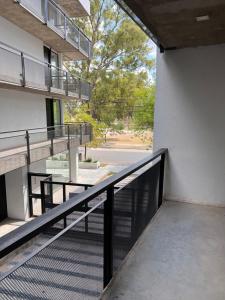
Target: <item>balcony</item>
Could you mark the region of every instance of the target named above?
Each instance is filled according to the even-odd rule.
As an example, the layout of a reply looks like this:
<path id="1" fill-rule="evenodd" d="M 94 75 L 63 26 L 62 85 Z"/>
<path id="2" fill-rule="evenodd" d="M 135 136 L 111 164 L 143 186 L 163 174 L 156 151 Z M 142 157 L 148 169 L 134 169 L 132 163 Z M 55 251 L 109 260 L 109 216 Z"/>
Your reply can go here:
<path id="1" fill-rule="evenodd" d="M 74 77 L 70 72 L 53 66 L 43 62 L 33 57 L 7 45 L 0 43 L 0 63 L 1 67 L 0 72 L 0 88 L 12 89 L 41 94 L 50 97 L 59 97 L 66 100 L 71 100 L 75 99 L 82 100 L 90 100 L 91 92 L 91 87 L 89 83 L 79 78 Z M 9 67 L 11 64 L 12 68 Z"/>
<path id="2" fill-rule="evenodd" d="M 118 299 L 125 300 L 148 299 L 173 300 L 182 299 L 186 300 L 193 299 L 219 300 L 224 298 L 225 291 L 224 286 L 225 273 L 224 268 L 224 249 L 225 245 L 224 232 L 225 225 L 224 216 L 225 209 L 170 201 L 162 202 L 164 176 L 164 164 L 167 152 L 164 148 L 150 156 L 120 172 L 95 186 L 91 186 L 66 182 L 55 182 L 48 176 L 40 182 L 40 186 L 43 215 L 33 220 L 1 238 L 0 242 L 0 258 L 4 257 L 10 253 L 9 262 L 14 258 L 14 249 L 19 260 L 16 264 L 7 265 L 7 256 L 3 262 L 8 269 L 0 275 L 0 289 L 3 299 L 42 299 L 44 294 L 45 299 L 61 299 L 66 296 L 70 299 Z M 51 191 L 56 189 L 62 191 L 61 203 L 54 204 L 54 200 L 51 196 Z M 69 192 L 73 186 L 82 186 L 85 191 L 75 195 Z M 25 248 L 20 246 L 29 241 Z"/>
<path id="3" fill-rule="evenodd" d="M 0 1 L 0 15 L 12 22 L 24 30 L 32 34 L 59 53 L 64 53 L 65 59 L 72 60 L 88 59 L 91 54 L 91 42 L 74 23 L 60 8 L 56 3 L 50 0 L 32 1 L 25 0 L 15 1 L 11 0 L 7 2 L 7 10 L 5 5 L 5 1 Z"/>
<path id="4" fill-rule="evenodd" d="M 72 148 L 90 142 L 92 139 L 92 130 L 90 125 L 86 123 L 74 123 L 72 124 L 60 125 L 52 127 L 30 129 L 6 132 L 0 132 L 0 174 L 4 174 L 11 171 L 31 164 L 34 162 L 44 159 Z"/>
<path id="5" fill-rule="evenodd" d="M 77 184 L 65 182 L 54 182 L 48 177 L 40 182 L 41 199 L 43 206 L 43 215 L 33 220 L 1 238 L 0 243 L 0 258 L 15 250 L 23 256 L 24 248 L 17 248 L 29 240 L 32 245 L 32 238 L 35 237 L 35 243 L 39 245 L 19 265 L 12 268 L 2 275 L 0 282 L 1 295 L 11 298 L 16 297 L 41 299 L 44 294 L 46 299 L 61 299 L 65 296 L 69 299 L 100 299 L 103 291 L 117 271 L 131 249 L 161 205 L 162 197 L 164 161 L 166 150 L 161 150 L 100 183 L 95 186 L 86 186 L 84 192 L 78 194 L 70 193 L 70 187 Z M 54 201 L 51 197 L 51 192 L 55 186 L 63 191 L 61 202 L 54 206 Z"/>

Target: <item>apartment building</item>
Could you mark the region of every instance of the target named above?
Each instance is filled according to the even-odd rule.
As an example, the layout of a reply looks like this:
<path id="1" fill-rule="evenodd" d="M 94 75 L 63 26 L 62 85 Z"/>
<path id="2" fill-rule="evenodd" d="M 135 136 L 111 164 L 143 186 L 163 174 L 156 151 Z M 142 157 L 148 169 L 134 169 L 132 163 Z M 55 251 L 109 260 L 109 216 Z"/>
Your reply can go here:
<path id="1" fill-rule="evenodd" d="M 81 78 L 75 77 L 65 68 L 64 62 L 68 61 L 89 59 L 91 54 L 91 42 L 75 23 L 75 18 L 88 15 L 90 11 L 90 4 L 88 0 L 53 1 L 49 0 L 11 0 L 7 1 L 0 1 L 0 188 L 1 192 L 0 205 L 0 222 L 8 217 L 14 219 L 25 220 L 31 216 L 31 198 L 29 202 L 28 172 L 46 173 L 46 158 L 70 150 L 69 158 L 69 180 L 76 180 L 77 158 L 78 145 L 90 139 L 90 132 L 87 124 L 72 124 L 64 126 L 63 113 L 63 100 L 80 101 L 89 101 L 91 88 L 89 83 Z"/>

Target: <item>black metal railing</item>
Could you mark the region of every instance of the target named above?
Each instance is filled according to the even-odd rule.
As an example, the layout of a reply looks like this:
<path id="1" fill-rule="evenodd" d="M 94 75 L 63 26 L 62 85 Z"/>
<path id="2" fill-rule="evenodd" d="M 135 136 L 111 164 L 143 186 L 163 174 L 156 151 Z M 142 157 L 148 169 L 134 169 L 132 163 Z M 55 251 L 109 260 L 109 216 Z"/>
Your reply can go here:
<path id="1" fill-rule="evenodd" d="M 53 208 L 65 202 L 77 194 L 76 188 L 80 188 L 86 190 L 94 185 L 89 184 L 57 181 L 53 180 L 53 174 L 41 173 L 32 172 L 28 172 L 28 193 L 29 199 L 30 217 L 36 216 L 33 210 L 33 199 L 40 201 L 39 205 L 41 214 L 45 213 L 49 209 Z M 39 182 L 36 178 L 40 178 Z M 35 182 L 35 185 L 32 183 Z M 60 197 L 60 202 L 59 200 Z"/>
<path id="2" fill-rule="evenodd" d="M 44 91 L 56 94 L 68 96 L 83 100 L 90 100 L 91 92 L 91 87 L 90 83 L 78 77 L 76 77 L 68 71 L 64 69 L 56 67 L 50 64 L 44 62 L 15 48 L 0 42 L 0 62 L 1 66 L 0 73 L 0 81 L 4 83 L 8 83 L 28 88 L 32 88 L 36 90 Z M 9 63 L 13 64 L 13 68 L 9 68 Z"/>
<path id="3" fill-rule="evenodd" d="M 125 169 L 95 186 L 90 187 L 84 192 L 68 197 L 66 189 L 69 185 L 63 184 L 64 203 L 49 210 L 41 216 L 10 233 L 0 239 L 0 259 L 34 237 L 39 238 L 48 237 L 49 240 L 32 253 L 11 270 L 3 275 L 0 280 L 0 289 L 1 295 L 6 295 L 10 300 L 19 295 L 24 299 L 33 298 L 41 300 L 43 296 L 48 299 L 60 299 L 65 296 L 71 299 L 99 299 L 103 290 L 108 284 L 115 273 L 162 203 L 163 196 L 164 166 L 167 149 L 160 149 L 149 156 Z M 42 196 L 46 197 L 47 186 L 54 184 L 47 180 L 42 180 Z M 128 180 L 131 174 L 133 179 Z"/>
<path id="4" fill-rule="evenodd" d="M 15 131 L 0 132 L 0 151 L 4 160 L 12 155 L 24 157 L 27 165 L 29 165 L 33 162 L 44 158 L 45 157 L 39 157 L 38 153 L 38 149 L 42 148 L 47 150 L 42 154 L 48 157 L 63 152 L 62 149 L 69 150 L 70 152 L 70 146 L 74 144 L 79 145 L 90 142 L 92 139 L 92 128 L 91 124 L 87 123 L 78 123 L 73 123 L 48 127 L 35 128 Z M 3 155 L 4 151 L 5 155 Z"/>
<path id="5" fill-rule="evenodd" d="M 87 58 L 91 57 L 91 41 L 81 30 L 60 8 L 54 1 L 50 0 L 40 0 L 39 5 L 35 5 L 32 1 L 24 0 L 18 0 L 16 1 L 26 9 L 30 11 L 43 22 L 47 24 L 63 38 L 69 42 L 77 49 L 83 53 Z"/>

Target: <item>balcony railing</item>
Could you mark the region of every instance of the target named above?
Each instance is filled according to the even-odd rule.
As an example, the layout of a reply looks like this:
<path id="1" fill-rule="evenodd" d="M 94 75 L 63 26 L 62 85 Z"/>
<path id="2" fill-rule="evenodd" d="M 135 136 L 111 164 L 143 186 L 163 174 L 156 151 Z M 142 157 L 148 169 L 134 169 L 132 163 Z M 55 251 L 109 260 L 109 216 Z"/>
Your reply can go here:
<path id="1" fill-rule="evenodd" d="M 70 42 L 74 47 L 80 51 L 87 57 L 91 57 L 91 42 L 88 38 L 72 20 L 66 15 L 54 1 L 50 0 L 43 0 L 39 1 L 33 0 L 34 1 L 22 0 L 17 1 L 26 9 L 30 11 L 33 15 L 37 17 L 44 22 L 63 38 Z"/>
<path id="2" fill-rule="evenodd" d="M 46 236 L 49 240 L 43 244 L 20 263 L 8 272 L 2 275 L 0 282 L 0 292 L 10 300 L 19 295 L 23 299 L 42 299 L 43 295 L 47 299 L 60 299 L 64 298 L 73 299 L 99 299 L 103 291 L 117 271 L 131 249 L 162 203 L 164 170 L 164 165 L 166 149 L 161 149 L 137 163 L 130 166 L 119 173 L 90 188 L 86 186 L 87 190 L 77 195 L 67 192 L 71 183 L 60 183 L 45 179 L 41 182 L 42 198 L 44 205 L 49 198 L 46 193 L 49 186 L 61 184 L 63 191 L 62 204 L 48 211 L 41 216 L 10 233 L 0 239 L 0 257 L 7 255 L 34 237 L 42 239 Z"/>
<path id="3" fill-rule="evenodd" d="M 0 174 L 4 174 L 8 172 L 24 166 L 29 165 L 34 162 L 54 155 L 71 149 L 71 147 L 89 143 L 92 139 L 92 126 L 87 123 L 70 123 L 72 124 L 58 125 L 50 127 L 36 128 L 16 131 L 0 132 Z"/>
<path id="4" fill-rule="evenodd" d="M 46 92 L 58 95 L 62 95 L 83 100 L 90 100 L 91 90 L 91 85 L 80 78 L 74 76 L 69 72 L 63 69 L 51 65 L 18 50 L 3 43 L 0 43 L 0 82 L 3 84 L 10 84 L 39 91 Z"/>

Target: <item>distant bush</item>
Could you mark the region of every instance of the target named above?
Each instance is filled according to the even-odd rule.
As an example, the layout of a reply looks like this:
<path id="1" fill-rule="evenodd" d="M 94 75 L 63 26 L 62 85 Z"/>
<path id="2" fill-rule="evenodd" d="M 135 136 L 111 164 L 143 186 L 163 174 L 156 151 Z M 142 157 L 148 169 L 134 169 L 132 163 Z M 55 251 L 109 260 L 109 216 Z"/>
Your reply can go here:
<path id="1" fill-rule="evenodd" d="M 121 122 L 119 122 L 117 123 L 112 126 L 112 129 L 116 131 L 120 131 L 124 130 L 124 124 Z"/>

